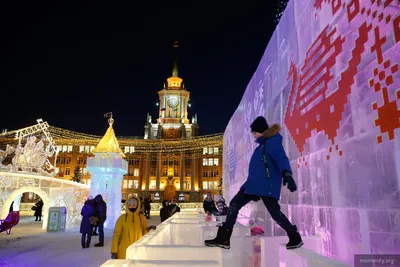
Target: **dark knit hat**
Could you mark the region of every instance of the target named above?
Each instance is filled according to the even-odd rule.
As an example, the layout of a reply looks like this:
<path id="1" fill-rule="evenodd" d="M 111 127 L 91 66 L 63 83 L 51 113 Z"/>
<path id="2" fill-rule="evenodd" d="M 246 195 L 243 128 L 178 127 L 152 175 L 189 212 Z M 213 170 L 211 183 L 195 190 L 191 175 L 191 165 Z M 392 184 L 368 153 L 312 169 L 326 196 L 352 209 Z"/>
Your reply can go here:
<path id="1" fill-rule="evenodd" d="M 262 133 L 268 129 L 269 127 L 267 122 L 265 118 L 261 116 L 258 116 L 253 122 L 250 127 L 252 132 Z"/>

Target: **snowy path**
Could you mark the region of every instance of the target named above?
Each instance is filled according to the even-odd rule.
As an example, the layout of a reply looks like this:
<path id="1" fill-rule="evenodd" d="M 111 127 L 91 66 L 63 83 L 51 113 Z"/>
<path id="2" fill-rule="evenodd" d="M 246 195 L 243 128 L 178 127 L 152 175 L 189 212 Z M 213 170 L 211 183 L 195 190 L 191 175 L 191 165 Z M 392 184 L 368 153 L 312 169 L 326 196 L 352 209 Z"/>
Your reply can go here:
<path id="1" fill-rule="evenodd" d="M 76 229 L 61 233 L 47 233 L 41 229 L 41 223 L 32 221 L 32 217 L 23 217 L 17 227 L 12 229 L 11 236 L 4 233 L 0 233 L 0 266 L 15 267 L 19 266 L 40 267 L 54 266 L 59 267 L 78 267 L 82 266 L 89 267 L 96 267 L 100 266 L 110 258 L 111 239 L 113 230 L 105 230 L 105 246 L 101 248 L 92 247 L 98 242 L 98 237 L 94 236 L 91 242 L 91 247 L 87 249 L 82 249 L 80 245 L 80 238 L 79 229 Z M 160 221 L 158 216 L 154 216 L 149 221 L 149 225 L 158 225 Z"/>

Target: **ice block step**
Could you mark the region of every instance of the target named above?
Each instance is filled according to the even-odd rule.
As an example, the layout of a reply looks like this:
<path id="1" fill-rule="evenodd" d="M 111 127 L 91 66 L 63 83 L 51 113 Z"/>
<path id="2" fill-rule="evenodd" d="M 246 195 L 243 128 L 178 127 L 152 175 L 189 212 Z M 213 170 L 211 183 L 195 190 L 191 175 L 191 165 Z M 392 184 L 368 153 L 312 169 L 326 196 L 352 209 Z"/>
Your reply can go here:
<path id="1" fill-rule="evenodd" d="M 292 266 L 301 267 L 347 267 L 350 266 L 344 263 L 321 255 L 309 249 L 302 247 L 297 249 L 291 250 L 287 250 L 285 246 L 281 246 L 279 249 L 280 267 L 288 267 Z"/>
<path id="2" fill-rule="evenodd" d="M 150 245 L 148 246 L 130 246 L 127 250 L 127 258 L 137 260 L 156 260 L 167 261 L 165 260 L 174 261 L 202 261 L 205 259 L 218 262 L 220 265 L 222 262 L 221 248 L 213 248 L 202 246 L 185 246 L 163 245 Z"/>

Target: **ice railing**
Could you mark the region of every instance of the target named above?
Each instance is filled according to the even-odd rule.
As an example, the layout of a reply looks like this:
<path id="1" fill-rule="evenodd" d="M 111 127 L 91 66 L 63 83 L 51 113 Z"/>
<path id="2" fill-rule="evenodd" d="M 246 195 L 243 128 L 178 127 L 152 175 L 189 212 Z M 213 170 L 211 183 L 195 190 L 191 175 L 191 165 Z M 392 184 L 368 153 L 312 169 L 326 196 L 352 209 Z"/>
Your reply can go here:
<path id="1" fill-rule="evenodd" d="M 232 235 L 230 250 L 208 247 L 204 246 L 204 240 L 215 237 L 218 228 L 216 226 L 221 223 L 220 218 L 207 216 L 200 210 L 183 210 L 159 225 L 156 230 L 151 231 L 132 245 L 127 248 L 127 260 L 110 260 L 101 266 L 107 267 L 112 266 L 139 266 L 143 267 L 164 266 L 227 266 L 231 267 L 238 266 L 247 266 L 251 264 L 259 264 L 259 266 L 318 266 L 322 267 L 333 266 L 348 266 L 341 263 L 322 256 L 322 238 L 315 236 L 304 237 L 304 247 L 291 251 L 287 251 L 284 245 L 287 241 L 287 236 L 269 237 L 265 236 L 251 237 L 249 227 L 237 222 Z M 250 218 L 240 217 L 240 221 L 250 220 Z"/>

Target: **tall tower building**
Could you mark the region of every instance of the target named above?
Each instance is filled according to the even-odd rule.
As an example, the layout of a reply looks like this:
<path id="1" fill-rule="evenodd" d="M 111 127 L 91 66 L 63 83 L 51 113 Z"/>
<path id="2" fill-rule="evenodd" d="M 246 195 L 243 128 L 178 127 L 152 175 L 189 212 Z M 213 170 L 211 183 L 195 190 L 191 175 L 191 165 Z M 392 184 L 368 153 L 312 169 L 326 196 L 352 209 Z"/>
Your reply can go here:
<path id="1" fill-rule="evenodd" d="M 144 139 L 170 139 L 192 137 L 199 135 L 199 127 L 197 123 L 197 114 L 194 115 L 190 122 L 188 115 L 188 111 L 190 96 L 190 92 L 185 87 L 182 79 L 178 73 L 178 59 L 177 54 L 179 47 L 179 43 L 175 40 L 174 47 L 176 53 L 172 71 L 172 76 L 168 78 L 162 90 L 158 91 L 159 97 L 159 116 L 155 123 L 153 123 L 151 116 L 147 114 L 147 121 L 145 125 L 145 130 Z"/>

